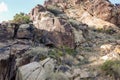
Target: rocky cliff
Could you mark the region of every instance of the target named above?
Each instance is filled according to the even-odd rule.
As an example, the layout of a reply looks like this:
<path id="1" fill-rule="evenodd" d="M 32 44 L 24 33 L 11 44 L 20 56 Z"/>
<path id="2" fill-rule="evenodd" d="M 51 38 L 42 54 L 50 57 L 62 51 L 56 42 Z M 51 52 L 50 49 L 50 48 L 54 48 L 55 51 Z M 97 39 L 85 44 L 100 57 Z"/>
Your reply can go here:
<path id="1" fill-rule="evenodd" d="M 13 23 L 7 22 L 9 23 L 4 23 L 0 24 L 0 80 L 119 80 L 120 78 L 120 37 L 119 18 L 120 4 L 115 5 L 111 4 L 108 0 L 47 0 L 44 5 L 38 5 L 33 8 L 29 14 L 30 18 L 32 22 L 27 24 Z"/>
<path id="2" fill-rule="evenodd" d="M 119 25 L 119 17 L 118 16 L 120 15 L 119 12 L 118 7 L 114 5 L 108 0 L 73 0 L 75 1 L 69 0 L 47 0 L 45 3 L 46 6 L 49 5 L 53 4 L 59 6 L 64 9 L 68 9 L 72 7 L 72 8 L 77 7 L 75 6 L 81 7 L 86 11 L 93 16 L 101 19 L 112 23 L 116 25 Z M 79 11 L 77 12 L 81 11 L 80 7 L 79 9 L 78 7 Z"/>

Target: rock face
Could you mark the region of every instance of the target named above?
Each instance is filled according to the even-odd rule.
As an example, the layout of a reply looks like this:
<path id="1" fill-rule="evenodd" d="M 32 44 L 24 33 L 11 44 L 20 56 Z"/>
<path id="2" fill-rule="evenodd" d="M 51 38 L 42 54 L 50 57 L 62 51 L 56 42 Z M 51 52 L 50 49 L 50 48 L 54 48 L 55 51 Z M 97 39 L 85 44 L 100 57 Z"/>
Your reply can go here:
<path id="1" fill-rule="evenodd" d="M 116 4 L 115 9 L 116 7 L 117 15 L 117 20 L 118 20 L 117 24 L 120 25 L 120 4 Z"/>
<path id="2" fill-rule="evenodd" d="M 16 64 L 15 60 L 15 56 L 13 55 L 9 55 L 9 56 L 5 58 L 3 56 L 3 59 L 0 58 L 0 80 L 11 80 L 15 78 L 16 71 L 15 73 L 16 70 L 16 68 L 15 64 Z M 4 56 L 6 56 L 5 54 Z M 1 57 L 1 56 L 0 55 L 0 57 Z"/>
<path id="3" fill-rule="evenodd" d="M 76 26 L 71 25 L 71 23 L 66 20 L 66 18 L 65 14 L 62 13 L 59 13 L 59 16 L 54 14 L 57 14 L 53 12 L 55 12 L 55 9 L 52 10 L 52 9 L 49 11 L 45 10 L 47 11 L 42 11 L 43 7 L 38 9 L 42 9 L 36 12 L 34 11 L 39 7 L 35 7 L 31 13 L 29 13 L 33 15 L 29 15 L 35 19 L 31 19 L 33 20 L 33 23 L 38 30 L 42 30 L 41 36 L 41 40 L 40 41 L 46 45 L 53 45 L 57 47 L 66 46 L 73 48 L 74 48 L 76 40 L 75 42 L 75 38 L 76 34 L 79 34 L 80 36 L 77 38 L 82 39 L 78 41 L 84 40 L 83 37 L 81 29 L 80 31 L 79 29 L 78 33 L 76 33 L 75 34 L 75 30 L 77 32 L 77 30 L 78 29 L 74 28 Z M 32 12 L 39 13 L 37 14 L 32 14 Z M 33 16 L 36 15 L 35 17 Z M 60 15 L 61 14 L 61 17 Z"/>
<path id="4" fill-rule="evenodd" d="M 95 16 L 101 19 L 112 23 L 116 25 L 119 25 L 119 17 L 118 17 L 120 14 L 119 13 L 119 9 L 120 9 L 119 5 L 114 5 L 108 0 L 95 0 L 91 1 L 89 0 L 85 0 L 87 1 L 82 1 L 82 4 L 84 8 L 85 9 L 91 14 L 94 16 Z"/>
<path id="5" fill-rule="evenodd" d="M 56 4 L 62 8 L 64 8 L 64 11 L 66 9 L 70 9 L 72 7 L 73 8 L 77 7 L 75 8 L 79 7 L 81 7 L 86 11 L 93 16 L 94 16 L 101 19 L 112 23 L 116 25 L 119 25 L 119 16 L 118 18 L 119 14 L 119 10 L 117 9 L 119 9 L 119 5 L 114 6 L 109 0 L 91 0 L 93 1 L 89 0 L 74 0 L 76 1 L 69 0 L 63 1 L 65 0 L 51 0 L 53 1 L 49 0 L 45 2 L 45 4 L 46 6 L 52 4 Z M 79 8 L 77 9 L 81 10 Z"/>
<path id="6" fill-rule="evenodd" d="M 35 62 L 25 65 L 19 68 L 17 73 L 16 80 L 48 80 L 46 79 L 53 80 L 60 80 L 60 77 L 59 76 L 61 75 L 57 76 L 51 74 L 54 74 L 54 66 L 55 68 L 54 60 L 49 58 L 48 58 L 43 61 L 39 63 Z M 63 79 L 62 80 L 68 80 L 66 77 L 65 79 L 63 77 L 65 76 L 61 76 Z"/>
<path id="7" fill-rule="evenodd" d="M 37 5 L 36 7 L 31 10 L 33 11 L 29 14 L 31 17 L 30 16 L 31 20 L 35 20 L 36 19 L 34 18 L 39 16 L 35 16 L 41 11 L 45 11 L 45 8 L 42 6 L 41 5 Z"/>
<path id="8" fill-rule="evenodd" d="M 34 33 L 35 29 L 34 26 L 29 24 L 23 24 L 21 25 L 20 25 L 16 34 L 16 38 L 20 38 L 23 39 L 21 38 L 26 39 L 33 39 L 34 34 L 35 32 Z"/>

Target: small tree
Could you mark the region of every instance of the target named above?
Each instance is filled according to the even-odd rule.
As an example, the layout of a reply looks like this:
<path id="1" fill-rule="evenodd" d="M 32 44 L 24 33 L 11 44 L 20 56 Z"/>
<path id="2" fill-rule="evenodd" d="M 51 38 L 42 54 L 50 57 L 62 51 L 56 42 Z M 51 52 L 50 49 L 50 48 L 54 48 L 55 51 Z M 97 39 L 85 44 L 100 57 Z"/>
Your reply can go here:
<path id="1" fill-rule="evenodd" d="M 20 14 L 16 14 L 14 17 L 13 22 L 17 23 L 21 23 L 19 24 L 24 23 L 29 23 L 30 22 L 30 18 L 27 14 L 23 13 L 18 13 Z"/>

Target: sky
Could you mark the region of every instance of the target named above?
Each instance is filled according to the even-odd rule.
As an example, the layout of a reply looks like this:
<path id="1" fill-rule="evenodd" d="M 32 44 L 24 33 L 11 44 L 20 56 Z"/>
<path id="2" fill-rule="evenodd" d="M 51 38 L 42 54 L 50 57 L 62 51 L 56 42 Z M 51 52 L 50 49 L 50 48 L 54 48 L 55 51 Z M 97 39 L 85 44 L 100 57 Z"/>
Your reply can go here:
<path id="1" fill-rule="evenodd" d="M 44 0 L 0 0 L 0 22 L 4 21 L 5 20 L 9 20 L 13 19 L 13 16 L 17 13 L 24 12 L 25 13 L 29 13 L 33 7 L 34 8 L 37 4 L 43 4 L 44 2 Z M 120 0 L 110 0 L 113 4 L 118 3 L 120 3 Z"/>
<path id="2" fill-rule="evenodd" d="M 13 19 L 13 16 L 17 13 L 24 12 L 25 13 L 29 13 L 33 7 L 34 8 L 37 4 L 43 4 L 44 2 L 44 0 L 0 0 L 0 22 L 2 22 L 4 20 L 8 20 Z"/>

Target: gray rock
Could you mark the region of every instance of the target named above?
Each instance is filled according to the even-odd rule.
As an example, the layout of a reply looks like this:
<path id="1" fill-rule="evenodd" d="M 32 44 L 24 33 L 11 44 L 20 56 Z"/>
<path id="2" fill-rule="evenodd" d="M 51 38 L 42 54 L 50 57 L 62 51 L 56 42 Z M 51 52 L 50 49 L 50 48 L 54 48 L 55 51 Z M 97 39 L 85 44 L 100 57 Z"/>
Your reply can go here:
<path id="1" fill-rule="evenodd" d="M 80 77 L 78 77 L 73 80 L 80 80 Z"/>
<path id="2" fill-rule="evenodd" d="M 54 60 L 49 58 L 48 58 L 43 61 L 39 63 L 37 62 L 33 62 L 23 66 L 19 67 L 17 73 L 16 80 L 46 80 L 49 76 L 50 78 L 50 74 L 54 72 Z"/>
<path id="3" fill-rule="evenodd" d="M 81 71 L 80 76 L 80 78 L 87 78 L 91 77 L 89 72 L 85 71 Z"/>
<path id="4" fill-rule="evenodd" d="M 41 73 L 42 69 L 42 67 L 39 63 L 35 62 L 28 64 L 24 66 L 20 67 L 19 68 L 17 72 L 16 80 L 37 80 L 38 75 L 39 77 L 39 73 Z M 40 80 L 40 79 L 39 78 L 39 80 Z"/>

